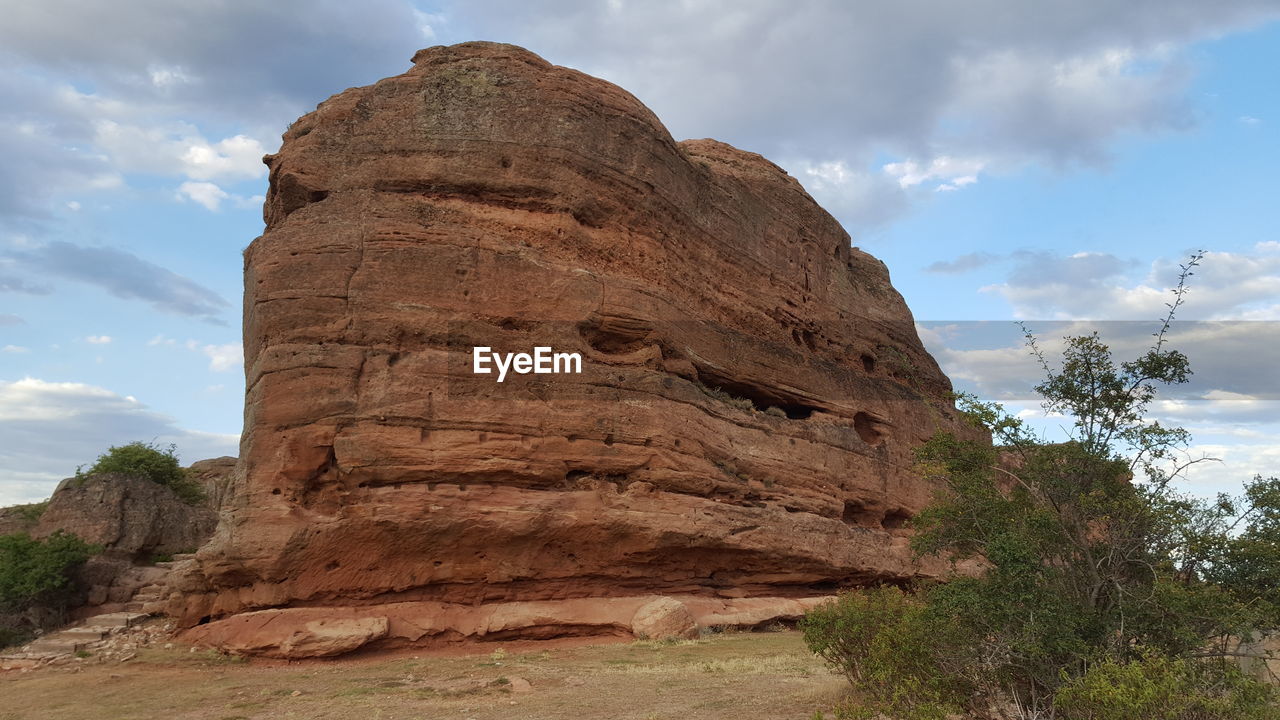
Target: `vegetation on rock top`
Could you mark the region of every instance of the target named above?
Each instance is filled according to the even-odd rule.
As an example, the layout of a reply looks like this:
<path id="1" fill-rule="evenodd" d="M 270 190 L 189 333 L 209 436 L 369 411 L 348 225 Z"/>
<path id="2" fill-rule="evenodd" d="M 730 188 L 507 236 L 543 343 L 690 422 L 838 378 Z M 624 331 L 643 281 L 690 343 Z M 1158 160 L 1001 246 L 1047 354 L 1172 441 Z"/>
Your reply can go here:
<path id="1" fill-rule="evenodd" d="M 174 445 L 163 446 L 137 441 L 125 445 L 110 447 L 107 452 L 100 455 L 94 464 L 87 469 L 77 468 L 76 477 L 82 481 L 90 475 L 105 473 L 117 473 L 142 477 L 169 488 L 185 502 L 194 505 L 205 501 L 205 493 L 198 483 L 191 479 L 180 465 Z"/>

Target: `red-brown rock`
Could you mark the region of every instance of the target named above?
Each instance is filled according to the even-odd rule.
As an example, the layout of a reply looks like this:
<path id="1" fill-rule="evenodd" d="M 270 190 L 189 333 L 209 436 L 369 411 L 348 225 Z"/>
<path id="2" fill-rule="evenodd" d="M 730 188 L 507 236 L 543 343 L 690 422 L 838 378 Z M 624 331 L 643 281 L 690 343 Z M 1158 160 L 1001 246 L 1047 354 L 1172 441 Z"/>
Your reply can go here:
<path id="1" fill-rule="evenodd" d="M 636 637 L 659 640 L 672 639 L 690 639 L 698 636 L 698 624 L 693 615 L 683 603 L 671 597 L 660 597 L 640 607 L 633 616 L 631 622 L 631 630 Z"/>
<path id="2" fill-rule="evenodd" d="M 541 620 L 510 623 L 510 634 L 629 633 L 634 610 L 657 594 L 707 599 L 807 598 L 845 587 L 934 573 L 912 561 L 903 525 L 931 496 L 912 468 L 911 450 L 938 428 L 958 429 L 946 379 L 920 343 L 910 314 L 880 261 L 850 246 L 849 236 L 789 175 L 760 156 L 709 140 L 675 142 L 650 111 L 622 89 L 507 45 L 471 43 L 420 51 L 408 73 L 334 96 L 293 124 L 271 166 L 265 232 L 245 252 L 246 428 L 222 525 L 171 610 L 207 644 L 233 646 L 237 612 L 294 607 L 312 617 L 391 617 L 388 636 L 374 643 L 416 642 L 396 617 L 483 634 L 489 625 L 440 619 L 465 607 L 491 620 L 503 606 L 538 607 Z M 527 352 L 537 345 L 583 354 L 582 374 L 508 376 L 504 382 L 470 372 L 472 346 Z"/>

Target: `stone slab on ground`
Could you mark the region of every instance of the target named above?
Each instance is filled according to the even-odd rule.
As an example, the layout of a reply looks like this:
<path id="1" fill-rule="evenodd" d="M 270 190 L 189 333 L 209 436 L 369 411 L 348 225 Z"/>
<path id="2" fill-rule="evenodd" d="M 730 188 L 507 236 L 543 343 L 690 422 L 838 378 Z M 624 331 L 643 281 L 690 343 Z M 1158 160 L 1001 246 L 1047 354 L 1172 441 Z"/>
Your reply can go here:
<path id="1" fill-rule="evenodd" d="M 125 628 L 134 626 L 149 617 L 146 613 L 125 611 L 121 612 L 108 613 L 87 618 L 82 625 L 89 627 L 102 627 Z"/>

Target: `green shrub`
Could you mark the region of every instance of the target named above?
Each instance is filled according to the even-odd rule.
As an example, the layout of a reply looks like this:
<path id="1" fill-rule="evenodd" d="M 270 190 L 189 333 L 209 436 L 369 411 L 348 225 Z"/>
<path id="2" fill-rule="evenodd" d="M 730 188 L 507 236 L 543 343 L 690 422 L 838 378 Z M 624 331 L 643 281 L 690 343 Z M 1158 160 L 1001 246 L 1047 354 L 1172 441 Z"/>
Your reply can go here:
<path id="1" fill-rule="evenodd" d="M 12 511 L 19 517 L 28 522 L 33 524 L 39 521 L 49 504 L 48 499 L 42 502 L 13 506 L 7 509 Z"/>
<path id="2" fill-rule="evenodd" d="M 139 441 L 120 446 L 114 446 L 100 456 L 88 470 L 78 469 L 76 474 L 78 478 L 100 473 L 117 473 L 142 477 L 170 488 L 187 504 L 199 504 L 205 500 L 205 495 L 200 485 L 189 477 L 179 463 L 174 445 L 162 447 L 152 443 L 144 443 Z"/>
<path id="3" fill-rule="evenodd" d="M 72 572 L 99 549 L 89 545 L 74 535 L 59 531 L 42 540 L 36 540 L 23 533 L 0 536 L 0 612 L 17 613 L 36 606 L 58 609 L 66 608 L 72 588 Z"/>
<path id="4" fill-rule="evenodd" d="M 1029 331 L 1026 340 L 1046 379 L 1035 388 L 1046 411 L 1067 417 L 1067 441 L 1051 442 L 999 405 L 960 395 L 957 405 L 961 417 L 979 429 L 977 434 L 938 432 L 916 452 L 920 474 L 938 487 L 932 503 L 914 516 L 912 546 L 917 555 L 975 562 L 983 571 L 917 590 L 918 611 L 882 596 L 846 600 L 814 617 L 833 637 L 815 634 L 809 644 L 893 717 L 897 699 L 913 682 L 927 702 L 955 700 L 968 690 L 973 711 L 983 702 L 1011 702 L 1023 717 L 1081 720 L 1208 720 L 1280 718 L 1273 694 L 1226 665 L 1231 638 L 1280 633 L 1280 479 L 1255 477 L 1240 496 L 1204 500 L 1178 491 L 1174 483 L 1201 459 L 1187 459 L 1191 436 L 1186 430 L 1152 421 L 1147 414 L 1161 387 L 1185 384 L 1191 375 L 1188 357 L 1168 347 L 1171 324 L 1202 253 L 1184 265 L 1166 317 L 1149 349 L 1131 361 L 1119 361 L 1096 333 L 1065 338 L 1061 361 L 1052 364 Z M 899 658 L 885 653 L 887 646 L 903 651 Z"/>
<path id="5" fill-rule="evenodd" d="M 7 620 L 11 620 L 15 618 L 0 617 L 0 648 L 4 648 L 23 645 L 28 642 L 34 637 L 34 633 L 28 628 L 13 627 L 6 623 Z"/>
<path id="6" fill-rule="evenodd" d="M 1270 688 L 1242 675 L 1236 667 L 1219 659 L 1210 660 L 1174 659 L 1158 655 L 1151 656 L 1125 663 L 1109 660 L 1092 665 L 1085 673 L 1059 688 L 1054 704 L 1067 720 L 1274 720 L 1276 713 Z"/>
<path id="7" fill-rule="evenodd" d="M 883 714 L 906 720 L 939 720 L 960 711 L 968 691 L 966 685 L 943 672 L 933 651 L 941 628 L 934 626 L 922 605 L 895 588 L 883 587 L 843 594 L 834 601 L 818 606 L 805 615 L 799 625 L 809 649 L 846 676 L 862 701 L 858 708 L 841 708 L 839 716 L 853 718 Z"/>

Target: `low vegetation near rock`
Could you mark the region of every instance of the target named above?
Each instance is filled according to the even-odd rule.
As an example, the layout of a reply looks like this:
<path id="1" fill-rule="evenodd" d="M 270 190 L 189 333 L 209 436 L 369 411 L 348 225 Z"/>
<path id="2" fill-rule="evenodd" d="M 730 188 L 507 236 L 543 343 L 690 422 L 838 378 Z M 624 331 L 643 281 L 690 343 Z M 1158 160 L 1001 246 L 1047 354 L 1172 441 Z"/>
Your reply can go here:
<path id="1" fill-rule="evenodd" d="M 1060 369 L 1052 369 L 1030 334 L 1027 339 L 1048 377 L 1038 388 L 1047 409 L 1075 420 L 1069 441 L 1049 444 L 1000 407 L 965 397 L 959 405 L 971 421 L 988 429 L 1003 447 L 994 448 L 940 432 L 919 451 L 920 467 L 946 489 L 914 519 L 913 547 L 920 556 L 941 555 L 983 562 L 984 573 L 915 588 L 911 595 L 890 588 L 845 597 L 812 613 L 802 622 L 810 648 L 844 673 L 867 702 L 850 715 L 932 719 L 959 712 L 980 714 L 998 704 L 1018 717 L 1075 720 L 1258 720 L 1278 717 L 1275 691 L 1243 673 L 1239 661 L 1248 655 L 1266 674 L 1270 657 L 1250 640 L 1280 631 L 1280 479 L 1255 477 L 1241 497 L 1207 501 L 1177 492 L 1172 485 L 1195 460 L 1183 460 L 1189 433 L 1145 418 L 1158 386 L 1185 383 L 1190 373 L 1187 357 L 1166 347 L 1166 335 L 1198 256 L 1187 265 L 1153 347 L 1134 361 L 1117 363 L 1096 334 L 1068 338 Z"/>
<path id="2" fill-rule="evenodd" d="M 192 505 L 201 503 L 205 498 L 205 494 L 199 484 L 190 479 L 179 463 L 174 445 L 164 446 L 137 441 L 124 445 L 111 447 L 96 460 L 88 469 L 78 468 L 76 474 L 77 478 L 83 478 L 93 474 L 117 473 L 144 477 L 156 483 L 170 488 L 185 502 Z"/>
<path id="3" fill-rule="evenodd" d="M 59 532 L 38 541 L 23 532 L 0 536 L 0 647 L 22 642 L 47 619 L 60 620 L 72 597 L 74 571 L 98 550 L 73 535 Z"/>

